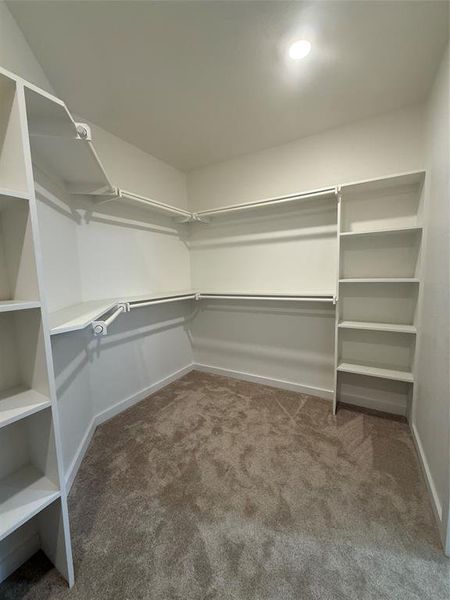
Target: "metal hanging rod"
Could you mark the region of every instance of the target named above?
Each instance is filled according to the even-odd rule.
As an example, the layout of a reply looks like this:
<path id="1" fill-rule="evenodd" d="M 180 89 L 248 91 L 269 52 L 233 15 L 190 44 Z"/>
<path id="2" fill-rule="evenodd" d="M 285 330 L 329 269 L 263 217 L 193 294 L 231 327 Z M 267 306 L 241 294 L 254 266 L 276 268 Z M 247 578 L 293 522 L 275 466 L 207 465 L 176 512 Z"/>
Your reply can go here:
<path id="1" fill-rule="evenodd" d="M 107 195 L 100 199 L 96 200 L 95 204 L 98 205 L 122 199 L 127 199 L 151 207 L 160 212 L 166 213 L 180 218 L 184 222 L 190 222 L 192 219 L 192 213 L 186 210 L 174 207 L 170 205 L 157 201 L 151 199 L 116 187 L 115 193 L 111 195 Z"/>
<path id="2" fill-rule="evenodd" d="M 199 294 L 194 293 L 188 294 L 157 299 L 139 302 L 129 303 L 129 309 L 140 308 L 152 305 L 180 301 L 188 299 L 196 299 Z"/>
<path id="3" fill-rule="evenodd" d="M 225 207 L 200 211 L 193 214 L 194 220 L 198 220 L 204 217 L 214 216 L 224 214 L 231 212 L 247 210 L 260 207 L 275 205 L 316 198 L 325 197 L 333 197 L 337 199 L 338 189 L 335 187 L 309 193 L 297 194 L 275 197 L 257 201 L 232 205 Z"/>
<path id="4" fill-rule="evenodd" d="M 118 317 L 121 313 L 129 311 L 129 307 L 127 303 L 118 304 L 114 312 L 105 320 L 97 320 L 92 322 L 92 328 L 95 336 L 101 336 L 107 335 L 109 325 L 111 325 Z"/>
<path id="5" fill-rule="evenodd" d="M 242 294 L 203 294 L 201 293 L 197 295 L 197 300 L 206 299 L 227 299 L 250 300 L 286 301 L 293 302 L 330 302 L 335 304 L 336 300 L 336 296 L 329 295 L 325 296 L 311 295 L 294 296 L 288 295 L 285 296 L 281 295 L 268 295 L 260 294 L 262 295 Z"/>

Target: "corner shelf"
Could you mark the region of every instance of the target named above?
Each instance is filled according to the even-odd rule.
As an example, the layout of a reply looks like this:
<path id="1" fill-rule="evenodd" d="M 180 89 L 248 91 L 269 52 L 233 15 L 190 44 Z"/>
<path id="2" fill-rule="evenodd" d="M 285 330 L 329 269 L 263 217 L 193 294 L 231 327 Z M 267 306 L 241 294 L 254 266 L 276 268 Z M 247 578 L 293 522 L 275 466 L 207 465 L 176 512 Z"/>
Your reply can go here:
<path id="1" fill-rule="evenodd" d="M 353 363 L 342 362 L 338 364 L 337 371 L 362 375 L 410 383 L 414 383 L 414 378 L 412 373 L 408 371 L 404 371 L 384 368 L 385 367 L 374 367 Z"/>
<path id="2" fill-rule="evenodd" d="M 0 541 L 58 498 L 60 493 L 57 487 L 34 466 L 28 465 L 11 474 L 0 481 Z"/>
<path id="3" fill-rule="evenodd" d="M 397 324 L 389 323 L 365 322 L 361 321 L 342 321 L 338 323 L 338 328 L 345 329 L 353 329 L 377 331 L 395 332 L 402 333 L 416 334 L 417 332 L 416 327 L 412 325 Z"/>
<path id="4" fill-rule="evenodd" d="M 25 389 L 22 387 L 17 387 L 10 390 L 0 393 L 0 428 L 8 425 L 20 419 L 24 418 L 48 407 L 51 405 L 49 398 L 33 389 Z"/>
<path id="5" fill-rule="evenodd" d="M 63 183 L 68 193 L 76 194 L 93 195 L 114 192 L 114 188 L 90 140 L 90 133 L 86 128 L 86 137 L 81 137 L 76 123 L 73 119 L 66 106 L 62 101 L 30 84 L 25 84 L 25 94 L 32 160 L 42 171 L 51 177 L 56 178 Z"/>

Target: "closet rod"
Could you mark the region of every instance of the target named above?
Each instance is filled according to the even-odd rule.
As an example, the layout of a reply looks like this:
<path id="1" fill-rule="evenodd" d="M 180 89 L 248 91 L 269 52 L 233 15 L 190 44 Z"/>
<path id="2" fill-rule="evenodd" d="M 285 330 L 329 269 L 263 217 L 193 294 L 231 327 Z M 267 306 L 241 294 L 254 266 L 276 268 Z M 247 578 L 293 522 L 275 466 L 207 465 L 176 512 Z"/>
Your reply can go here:
<path id="1" fill-rule="evenodd" d="M 113 195 L 108 194 L 95 200 L 95 204 L 99 205 L 123 199 L 128 199 L 138 203 L 140 203 L 166 213 L 170 214 L 174 216 L 181 217 L 188 222 L 192 220 L 192 215 L 189 211 L 171 206 L 167 204 L 124 190 L 120 188 L 116 188 Z"/>
<path id="2" fill-rule="evenodd" d="M 197 299 L 228 299 L 251 300 L 265 300 L 299 302 L 297 301 L 318 302 L 330 302 L 335 303 L 335 296 L 304 296 L 258 295 L 241 295 L 237 294 L 233 295 L 221 294 L 198 294 Z"/>
<path id="3" fill-rule="evenodd" d="M 198 296 L 195 294 L 190 294 L 186 295 L 165 298 L 133 303 L 129 303 L 129 309 L 138 308 L 144 307 L 152 305 L 173 302 L 180 301 L 188 299 L 194 299 Z"/>
<path id="4" fill-rule="evenodd" d="M 302 194 L 295 194 L 270 198 L 251 202 L 232 205 L 225 207 L 200 211 L 194 213 L 194 217 L 206 217 L 229 213 L 230 212 L 241 211 L 266 206 L 276 205 L 284 203 L 288 203 L 301 200 L 324 197 L 330 197 L 334 196 L 337 200 L 338 188 L 329 188 L 320 191 Z"/>

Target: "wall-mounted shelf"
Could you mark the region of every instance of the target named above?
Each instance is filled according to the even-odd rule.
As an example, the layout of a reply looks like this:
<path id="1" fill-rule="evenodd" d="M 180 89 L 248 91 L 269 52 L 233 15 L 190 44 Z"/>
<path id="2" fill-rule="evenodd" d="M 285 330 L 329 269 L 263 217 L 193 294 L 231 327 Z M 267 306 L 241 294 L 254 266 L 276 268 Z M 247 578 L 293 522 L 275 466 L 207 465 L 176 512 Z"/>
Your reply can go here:
<path id="1" fill-rule="evenodd" d="M 338 323 L 338 327 L 342 329 L 353 329 L 362 330 L 379 331 L 394 332 L 403 333 L 416 334 L 416 327 L 412 325 L 397 324 L 387 323 L 367 322 L 357 321 L 342 321 Z"/>
<path id="2" fill-rule="evenodd" d="M 28 465 L 15 472 L 0 481 L 0 541 L 11 533 L 59 497 L 60 493 L 56 485 L 46 477 L 35 467 Z"/>
<path id="3" fill-rule="evenodd" d="M 105 300 L 100 300 L 84 302 L 69 306 L 55 312 L 49 313 L 49 320 L 50 334 L 54 335 L 84 329 L 94 320 L 113 308 L 119 301 L 116 299 L 109 299 Z"/>
<path id="4" fill-rule="evenodd" d="M 114 188 L 108 177 L 91 141 L 89 128 L 82 129 L 73 119 L 63 102 L 51 95 L 27 83 L 25 87 L 25 93 L 32 160 L 44 173 L 62 182 L 69 193 L 76 194 L 94 195 L 114 192 Z"/>
<path id="5" fill-rule="evenodd" d="M 407 232 L 421 232 L 423 228 L 420 226 L 403 226 L 405 227 L 382 228 L 370 230 L 344 231 L 340 233 L 340 236 L 344 238 L 351 237 L 375 236 L 384 235 L 397 234 Z"/>
<path id="6" fill-rule="evenodd" d="M 417 284 L 421 281 L 417 278 L 413 278 L 405 277 L 407 278 L 395 277 L 386 278 L 347 278 L 338 280 L 341 283 L 401 283 L 413 283 Z"/>
<path id="7" fill-rule="evenodd" d="M 343 372 L 369 376 L 410 383 L 414 382 L 413 374 L 407 371 L 397 370 L 381 367 L 377 367 L 358 364 L 354 363 L 343 362 L 338 365 L 337 369 L 339 372 Z"/>
<path id="8" fill-rule="evenodd" d="M 40 307 L 40 302 L 36 300 L 27 301 L 25 300 L 0 300 L 0 312 L 6 312 L 24 310 L 38 308 Z"/>
<path id="9" fill-rule="evenodd" d="M 49 398 L 35 390 L 29 389 L 24 389 L 20 387 L 0 393 L 0 428 L 8 425 L 18 420 L 33 414 L 50 406 L 50 402 Z"/>

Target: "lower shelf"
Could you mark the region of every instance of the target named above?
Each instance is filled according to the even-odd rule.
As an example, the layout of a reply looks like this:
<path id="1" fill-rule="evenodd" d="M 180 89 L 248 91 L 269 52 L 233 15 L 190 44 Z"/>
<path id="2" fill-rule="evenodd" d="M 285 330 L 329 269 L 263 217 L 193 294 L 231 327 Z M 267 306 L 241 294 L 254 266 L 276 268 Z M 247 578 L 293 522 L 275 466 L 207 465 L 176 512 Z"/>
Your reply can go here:
<path id="1" fill-rule="evenodd" d="M 410 383 L 414 382 L 413 374 L 411 372 L 378 367 L 374 367 L 352 363 L 342 362 L 337 366 L 337 371 L 342 372 L 351 373 L 399 381 Z"/>
<path id="2" fill-rule="evenodd" d="M 7 391 L 0 394 L 0 428 L 10 424 L 22 418 L 26 417 L 50 406 L 50 400 L 42 394 L 34 390 L 19 387 Z"/>
<path id="3" fill-rule="evenodd" d="M 22 468 L 0 481 L 0 541 L 35 515 L 50 504 L 60 496 L 60 490 L 34 466 L 29 465 Z"/>

